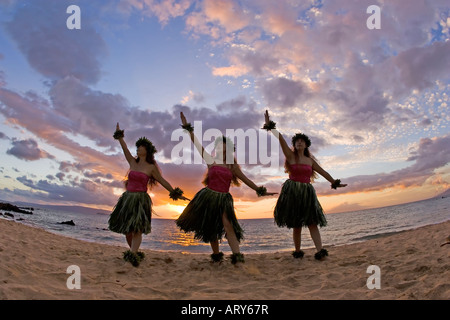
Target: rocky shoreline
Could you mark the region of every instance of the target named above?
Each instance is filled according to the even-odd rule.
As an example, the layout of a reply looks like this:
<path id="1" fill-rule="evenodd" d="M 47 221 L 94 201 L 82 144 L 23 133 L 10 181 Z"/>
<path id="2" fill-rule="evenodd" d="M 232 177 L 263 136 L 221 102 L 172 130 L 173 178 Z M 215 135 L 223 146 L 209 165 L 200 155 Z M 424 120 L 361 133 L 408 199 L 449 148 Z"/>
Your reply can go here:
<path id="1" fill-rule="evenodd" d="M 33 214 L 34 208 L 24 208 L 18 207 L 14 205 L 7 203 L 0 203 L 0 210 L 7 211 L 11 211 L 20 213 L 25 214 Z"/>
<path id="2" fill-rule="evenodd" d="M 15 205 L 8 203 L 1 203 L 0 201 L 0 211 L 2 210 L 6 212 L 0 212 L 0 216 L 3 216 L 8 217 L 14 219 L 15 217 L 11 212 L 16 212 L 18 213 L 32 215 L 34 210 L 34 208 L 30 207 L 19 207 Z M 59 224 L 63 224 L 72 226 L 76 226 L 73 220 L 69 220 L 71 221 L 64 221 L 57 223 Z M 17 218 L 16 220 L 18 221 L 22 221 L 25 219 L 21 218 Z"/>

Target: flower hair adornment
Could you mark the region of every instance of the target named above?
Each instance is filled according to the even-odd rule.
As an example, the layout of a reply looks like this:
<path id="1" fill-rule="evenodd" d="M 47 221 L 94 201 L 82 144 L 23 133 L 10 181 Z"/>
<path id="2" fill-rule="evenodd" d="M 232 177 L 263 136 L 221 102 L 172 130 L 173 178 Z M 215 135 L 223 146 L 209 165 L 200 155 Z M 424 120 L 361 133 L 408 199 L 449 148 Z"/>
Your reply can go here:
<path id="1" fill-rule="evenodd" d="M 274 121 L 270 120 L 269 123 L 265 123 L 262 129 L 269 131 L 273 129 L 276 129 L 276 123 Z"/>
<path id="2" fill-rule="evenodd" d="M 194 128 L 191 123 L 186 123 L 188 124 L 182 125 L 180 126 L 185 130 L 189 132 L 193 132 L 194 130 Z"/>
<path id="3" fill-rule="evenodd" d="M 267 189 L 263 186 L 261 186 L 257 188 L 256 191 L 256 192 L 258 196 L 259 197 L 263 196 L 267 194 Z"/>
<path id="4" fill-rule="evenodd" d="M 145 137 L 140 137 L 136 142 L 136 147 L 144 146 L 147 150 L 147 152 L 153 154 L 157 152 L 156 148 L 154 146 L 150 140 L 149 140 Z"/>
<path id="5" fill-rule="evenodd" d="M 339 179 L 335 180 L 331 186 L 332 189 L 337 189 L 341 183 L 341 181 L 342 180 Z"/>
<path id="6" fill-rule="evenodd" d="M 172 190 L 169 194 L 169 196 L 171 199 L 176 201 L 176 200 L 180 199 L 184 192 L 178 187 L 176 187 L 176 188 Z"/>
<path id="7" fill-rule="evenodd" d="M 308 136 L 302 133 L 297 133 L 296 135 L 292 137 L 292 145 L 294 146 L 296 141 L 300 139 L 304 141 L 306 145 L 306 147 L 310 147 L 311 145 L 311 141 Z"/>
<path id="8" fill-rule="evenodd" d="M 124 130 L 116 130 L 113 135 L 113 138 L 117 140 L 124 137 Z"/>

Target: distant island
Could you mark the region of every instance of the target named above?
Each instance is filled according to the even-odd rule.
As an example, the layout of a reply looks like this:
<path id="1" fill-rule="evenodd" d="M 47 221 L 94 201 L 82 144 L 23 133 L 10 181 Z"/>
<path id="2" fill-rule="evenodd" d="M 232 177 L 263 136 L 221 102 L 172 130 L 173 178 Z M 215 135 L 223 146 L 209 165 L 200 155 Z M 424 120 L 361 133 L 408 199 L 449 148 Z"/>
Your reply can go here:
<path id="1" fill-rule="evenodd" d="M 435 198 L 445 198 L 450 196 L 450 189 L 447 189 L 447 190 L 434 197 Z"/>
<path id="2" fill-rule="evenodd" d="M 100 214 L 110 214 L 110 211 L 94 208 L 85 207 L 81 206 L 60 205 L 40 204 L 29 203 L 23 202 L 14 202 L 15 204 L 18 208 L 34 210 L 32 207 L 36 208 L 36 210 L 43 209 L 56 210 L 67 211 L 77 213 Z M 0 199 L 0 203 L 5 202 L 5 204 L 9 204 L 4 199 Z M 2 210 L 1 206 L 0 210 Z M 6 211 L 8 210 L 2 209 Z"/>

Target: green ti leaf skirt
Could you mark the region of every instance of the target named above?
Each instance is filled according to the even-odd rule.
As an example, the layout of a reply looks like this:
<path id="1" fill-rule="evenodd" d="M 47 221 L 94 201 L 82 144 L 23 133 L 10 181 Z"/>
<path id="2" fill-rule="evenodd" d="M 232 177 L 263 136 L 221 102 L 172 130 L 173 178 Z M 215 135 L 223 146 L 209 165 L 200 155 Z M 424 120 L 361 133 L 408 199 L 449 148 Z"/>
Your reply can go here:
<path id="1" fill-rule="evenodd" d="M 317 225 L 321 227 L 326 226 L 327 222 L 322 208 L 318 200 L 314 187 L 309 183 L 305 183 L 297 182 L 289 179 L 284 182 L 274 210 L 274 217 L 276 224 L 280 227 L 294 228 L 305 227 L 311 225 Z"/>
<path id="2" fill-rule="evenodd" d="M 190 202 L 176 221 L 177 226 L 184 232 L 194 232 L 194 238 L 202 241 L 206 243 L 217 240 L 221 240 L 225 233 L 222 218 L 223 213 L 231 224 L 238 240 L 243 239 L 243 230 L 237 220 L 235 212 L 233 199 L 230 193 L 217 192 L 205 187 L 198 192 Z"/>
<path id="3" fill-rule="evenodd" d="M 129 192 L 127 191 L 122 194 L 113 210 L 108 221 L 109 229 L 114 232 L 125 234 L 132 232 L 140 232 L 147 234 L 151 232 L 152 202 L 150 197 L 147 192 Z"/>

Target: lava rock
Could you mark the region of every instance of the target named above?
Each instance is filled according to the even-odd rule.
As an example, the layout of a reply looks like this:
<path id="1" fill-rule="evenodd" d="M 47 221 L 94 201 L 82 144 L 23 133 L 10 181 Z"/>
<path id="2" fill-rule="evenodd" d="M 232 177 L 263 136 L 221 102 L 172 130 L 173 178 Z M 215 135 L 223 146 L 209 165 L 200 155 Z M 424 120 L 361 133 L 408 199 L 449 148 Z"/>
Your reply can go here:
<path id="1" fill-rule="evenodd" d="M 65 224 L 73 226 L 75 226 L 75 224 L 73 220 L 69 220 L 71 221 L 64 221 L 59 223 L 61 224 Z"/>

